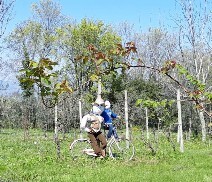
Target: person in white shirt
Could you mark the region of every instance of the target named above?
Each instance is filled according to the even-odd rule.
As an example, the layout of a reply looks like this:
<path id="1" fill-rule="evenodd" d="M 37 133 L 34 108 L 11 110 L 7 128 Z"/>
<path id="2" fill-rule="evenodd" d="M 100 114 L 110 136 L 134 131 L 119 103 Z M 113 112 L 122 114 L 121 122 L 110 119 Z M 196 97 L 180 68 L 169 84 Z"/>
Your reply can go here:
<path id="1" fill-rule="evenodd" d="M 105 149 L 106 151 L 107 142 L 105 137 L 101 130 L 101 124 L 104 120 L 105 119 L 101 116 L 100 116 L 101 114 L 104 110 L 104 101 L 101 97 L 97 98 L 93 105 L 91 113 L 84 116 L 80 125 L 80 129 L 86 131 L 91 142 L 91 145 L 93 149 L 95 154 L 100 157 L 105 157 L 106 153 Z"/>

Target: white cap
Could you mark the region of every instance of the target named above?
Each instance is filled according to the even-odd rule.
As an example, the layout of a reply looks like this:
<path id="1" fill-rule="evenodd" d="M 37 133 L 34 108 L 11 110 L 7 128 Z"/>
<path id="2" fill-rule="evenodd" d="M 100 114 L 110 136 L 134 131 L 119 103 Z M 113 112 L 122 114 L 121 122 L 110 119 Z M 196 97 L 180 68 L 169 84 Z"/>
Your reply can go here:
<path id="1" fill-rule="evenodd" d="M 105 108 L 108 109 L 109 109 L 111 105 L 109 101 L 107 101 L 109 100 L 105 101 Z"/>
<path id="2" fill-rule="evenodd" d="M 110 104 L 110 103 L 107 99 L 105 102 L 105 106 L 111 105 Z"/>

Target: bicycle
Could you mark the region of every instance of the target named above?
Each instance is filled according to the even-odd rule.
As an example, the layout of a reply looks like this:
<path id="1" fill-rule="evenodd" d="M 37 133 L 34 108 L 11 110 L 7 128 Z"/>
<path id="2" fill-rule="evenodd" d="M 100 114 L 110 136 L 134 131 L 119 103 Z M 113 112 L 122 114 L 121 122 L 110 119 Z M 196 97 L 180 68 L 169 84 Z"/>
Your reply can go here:
<path id="1" fill-rule="evenodd" d="M 114 159 L 118 159 L 127 161 L 132 160 L 135 154 L 135 148 L 133 144 L 130 140 L 125 138 L 126 137 L 121 137 L 117 139 L 116 139 L 113 134 L 112 136 L 108 141 L 107 145 L 109 156 L 110 158 Z M 91 149 L 91 145 L 89 139 L 81 138 L 74 140 L 70 145 L 70 150 L 71 156 L 73 159 L 77 159 L 86 155 L 97 157 L 97 155 L 95 154 L 93 149 Z M 114 125 L 114 129 L 116 130 L 116 128 Z"/>

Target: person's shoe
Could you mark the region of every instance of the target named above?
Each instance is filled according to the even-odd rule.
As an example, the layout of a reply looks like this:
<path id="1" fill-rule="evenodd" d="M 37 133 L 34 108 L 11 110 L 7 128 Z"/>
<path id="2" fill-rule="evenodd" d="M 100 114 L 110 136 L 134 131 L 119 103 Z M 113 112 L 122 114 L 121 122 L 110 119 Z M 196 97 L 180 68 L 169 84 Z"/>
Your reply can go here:
<path id="1" fill-rule="evenodd" d="M 121 141 L 121 138 L 116 138 L 116 141 L 119 142 Z"/>

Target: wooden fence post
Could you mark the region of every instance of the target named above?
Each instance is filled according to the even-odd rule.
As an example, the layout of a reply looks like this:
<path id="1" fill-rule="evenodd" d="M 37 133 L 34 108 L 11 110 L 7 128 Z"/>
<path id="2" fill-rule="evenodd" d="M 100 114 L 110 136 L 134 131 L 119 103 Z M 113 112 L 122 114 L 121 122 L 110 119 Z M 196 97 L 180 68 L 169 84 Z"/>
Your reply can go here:
<path id="1" fill-rule="evenodd" d="M 128 109 L 127 96 L 127 90 L 125 90 L 125 116 L 126 130 L 126 139 L 129 139 L 129 129 L 128 116 Z"/>
<path id="2" fill-rule="evenodd" d="M 148 108 L 146 106 L 145 108 L 146 122 L 146 132 L 147 142 L 149 140 L 149 136 L 148 123 Z"/>
<path id="3" fill-rule="evenodd" d="M 184 152 L 183 136 L 182 125 L 181 109 L 181 105 L 180 94 L 180 89 L 177 89 L 177 100 L 178 116 L 178 141 L 180 144 L 180 151 L 183 152 Z"/>

